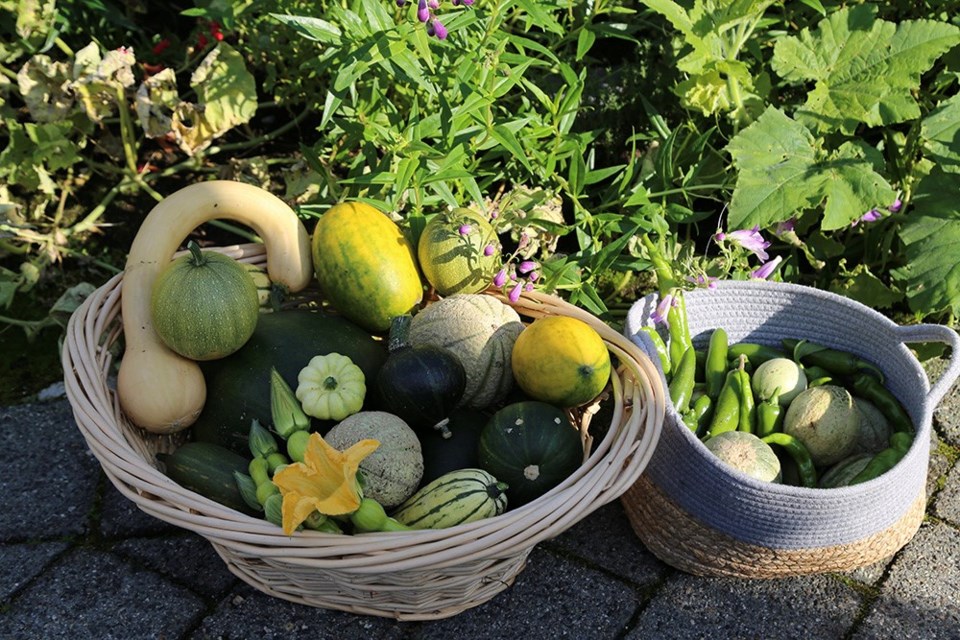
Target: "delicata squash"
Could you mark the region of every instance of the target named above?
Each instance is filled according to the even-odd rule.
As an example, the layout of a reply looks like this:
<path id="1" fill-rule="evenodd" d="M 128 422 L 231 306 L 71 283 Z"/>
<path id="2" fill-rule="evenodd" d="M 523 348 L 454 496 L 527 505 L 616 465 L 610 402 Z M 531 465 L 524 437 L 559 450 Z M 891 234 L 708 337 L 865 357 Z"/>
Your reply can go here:
<path id="1" fill-rule="evenodd" d="M 295 292 L 304 289 L 313 277 L 309 235 L 293 210 L 277 197 L 258 187 L 243 183 L 219 180 L 190 185 L 172 194 L 156 205 L 145 219 L 132 244 L 124 270 L 121 309 L 126 347 L 118 375 L 117 390 L 121 408 L 133 423 L 151 432 L 165 434 L 183 430 L 195 421 L 205 402 L 207 388 L 198 364 L 173 352 L 160 341 L 152 324 L 150 300 L 152 288 L 159 272 L 171 261 L 173 254 L 193 229 L 211 219 L 228 218 L 251 227 L 264 241 L 267 257 L 267 270 L 271 280 Z"/>

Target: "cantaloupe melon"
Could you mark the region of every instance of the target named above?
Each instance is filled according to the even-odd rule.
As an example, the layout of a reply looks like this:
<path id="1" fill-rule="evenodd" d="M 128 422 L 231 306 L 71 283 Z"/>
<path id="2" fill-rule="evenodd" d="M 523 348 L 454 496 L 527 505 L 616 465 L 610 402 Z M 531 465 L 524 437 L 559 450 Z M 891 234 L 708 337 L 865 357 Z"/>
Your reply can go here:
<path id="1" fill-rule="evenodd" d="M 523 327 L 519 316 L 515 310 L 492 296 L 480 294 L 458 294 L 440 300 L 428 306 L 413 317 L 409 335 L 412 346 L 428 345 L 439 346 L 450 350 L 459 358 L 467 374 L 466 388 L 459 405 L 474 408 L 486 408 L 502 400 L 512 387 L 511 354 L 514 344 Z"/>

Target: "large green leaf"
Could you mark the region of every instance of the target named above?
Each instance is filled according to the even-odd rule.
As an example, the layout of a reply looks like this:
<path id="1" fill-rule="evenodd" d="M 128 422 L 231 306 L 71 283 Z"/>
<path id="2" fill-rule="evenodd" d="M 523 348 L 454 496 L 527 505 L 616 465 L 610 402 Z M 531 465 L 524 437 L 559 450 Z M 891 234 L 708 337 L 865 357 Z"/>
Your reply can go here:
<path id="1" fill-rule="evenodd" d="M 900 235 L 905 247 L 906 264 L 892 273 L 904 287 L 911 309 L 919 313 L 928 314 L 950 309 L 954 315 L 960 315 L 960 219 L 960 200 L 958 196 L 956 175 L 936 169 L 918 184 L 912 201 L 910 214 L 900 230 Z"/>
<path id="2" fill-rule="evenodd" d="M 960 171 L 960 93 L 942 103 L 923 120 L 921 132 L 925 142 L 928 157 L 938 163 L 943 167 L 950 166 L 952 171 Z"/>
<path id="3" fill-rule="evenodd" d="M 815 85 L 797 118 L 816 131 L 839 130 L 851 134 L 860 122 L 872 126 L 888 125 L 917 118 L 921 112 L 911 92 L 919 87 L 921 74 L 929 69 L 940 56 L 960 42 L 960 29 L 947 23 L 928 20 L 905 21 L 899 24 L 876 19 L 877 5 L 864 4 L 837 11 L 820 22 L 816 31 L 804 29 L 799 36 L 780 38 L 774 48 L 772 67 L 785 80 L 797 82 L 813 81 Z"/>
<path id="4" fill-rule="evenodd" d="M 803 125 L 791 119 L 778 109 L 769 107 L 754 123 L 739 133 L 727 147 L 739 172 L 729 211 L 729 228 L 744 228 L 756 225 L 763 227 L 788 219 L 796 210 L 813 205 L 820 200 L 823 177 L 817 172 L 817 153 L 813 136 Z"/>
<path id="5" fill-rule="evenodd" d="M 898 194 L 874 168 L 857 146 L 849 143 L 844 145 L 820 166 L 820 174 L 823 179 L 822 192 L 825 198 L 823 217 L 821 221 L 821 229 L 826 230 L 834 230 L 846 227 L 869 209 L 885 207 L 892 203 Z"/>

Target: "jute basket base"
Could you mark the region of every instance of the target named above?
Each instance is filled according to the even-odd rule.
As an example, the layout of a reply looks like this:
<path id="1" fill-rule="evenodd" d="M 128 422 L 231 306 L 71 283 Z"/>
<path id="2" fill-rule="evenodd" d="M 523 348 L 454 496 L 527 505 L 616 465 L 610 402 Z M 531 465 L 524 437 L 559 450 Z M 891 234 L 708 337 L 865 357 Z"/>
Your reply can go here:
<path id="1" fill-rule="evenodd" d="M 926 494 L 919 495 L 903 517 L 890 527 L 855 542 L 835 546 L 801 549 L 776 549 L 743 542 L 707 526 L 683 510 L 646 477 L 642 475 L 637 483 L 621 496 L 631 526 L 646 547 L 663 562 L 688 573 L 704 576 L 750 578 L 779 578 L 800 575 L 846 571 L 876 563 L 891 556 L 908 542 L 918 530 L 925 512 Z"/>

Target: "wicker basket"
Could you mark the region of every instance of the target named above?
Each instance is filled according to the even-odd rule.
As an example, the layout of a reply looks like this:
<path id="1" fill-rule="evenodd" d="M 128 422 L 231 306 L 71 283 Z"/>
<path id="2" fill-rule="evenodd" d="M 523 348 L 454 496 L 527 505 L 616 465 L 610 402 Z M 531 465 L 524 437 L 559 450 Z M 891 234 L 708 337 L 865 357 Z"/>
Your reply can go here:
<path id="1" fill-rule="evenodd" d="M 886 559 L 911 539 L 923 518 L 933 410 L 960 374 L 960 341 L 955 331 L 938 325 L 900 326 L 859 303 L 823 291 L 795 285 L 752 281 L 719 283 L 715 290 L 699 289 L 685 296 L 691 332 L 695 345 L 704 347 L 713 328 L 724 327 L 731 342 L 755 342 L 778 346 L 781 338 L 800 338 L 849 351 L 880 366 L 889 387 L 905 407 L 918 430 L 913 445 L 902 461 L 886 474 L 856 486 L 831 489 L 815 489 L 760 482 L 719 462 L 682 422 L 669 400 L 664 430 L 653 457 L 641 479 L 621 498 L 633 527 L 646 546 L 663 561 L 688 572 L 703 575 L 749 577 L 777 577 L 853 569 Z M 952 362 L 932 389 L 920 365 L 903 343 L 941 341 L 953 347 Z M 657 299 L 651 295 L 632 305 L 624 332 L 651 353 L 652 345 L 639 327 L 649 324 Z"/>
<path id="2" fill-rule="evenodd" d="M 589 314 L 557 298 L 531 293 L 512 306 L 527 320 L 546 315 L 571 315 L 587 322 L 599 331 L 620 366 L 610 378 L 614 412 L 610 429 L 593 439 L 589 430 L 590 412 L 571 412 L 591 450 L 583 465 L 560 485 L 541 498 L 497 517 L 444 530 L 345 536 L 306 531 L 289 536 L 266 521 L 241 514 L 181 487 L 162 474 L 154 454 L 174 449 L 184 437 L 157 436 L 133 426 L 122 413 L 109 381 L 112 367 L 111 347 L 121 338 L 120 308 L 121 276 L 116 276 L 91 295 L 71 318 L 63 351 L 66 390 L 79 428 L 114 486 L 144 511 L 160 519 L 207 537 L 232 572 L 264 593 L 308 605 L 408 620 L 445 618 L 486 601 L 511 584 L 536 543 L 554 537 L 602 505 L 619 497 L 638 477 L 650 459 L 661 432 L 666 402 L 656 367 L 636 345 Z M 238 259 L 259 264 L 266 260 L 260 245 L 243 245 L 219 249 Z"/>

